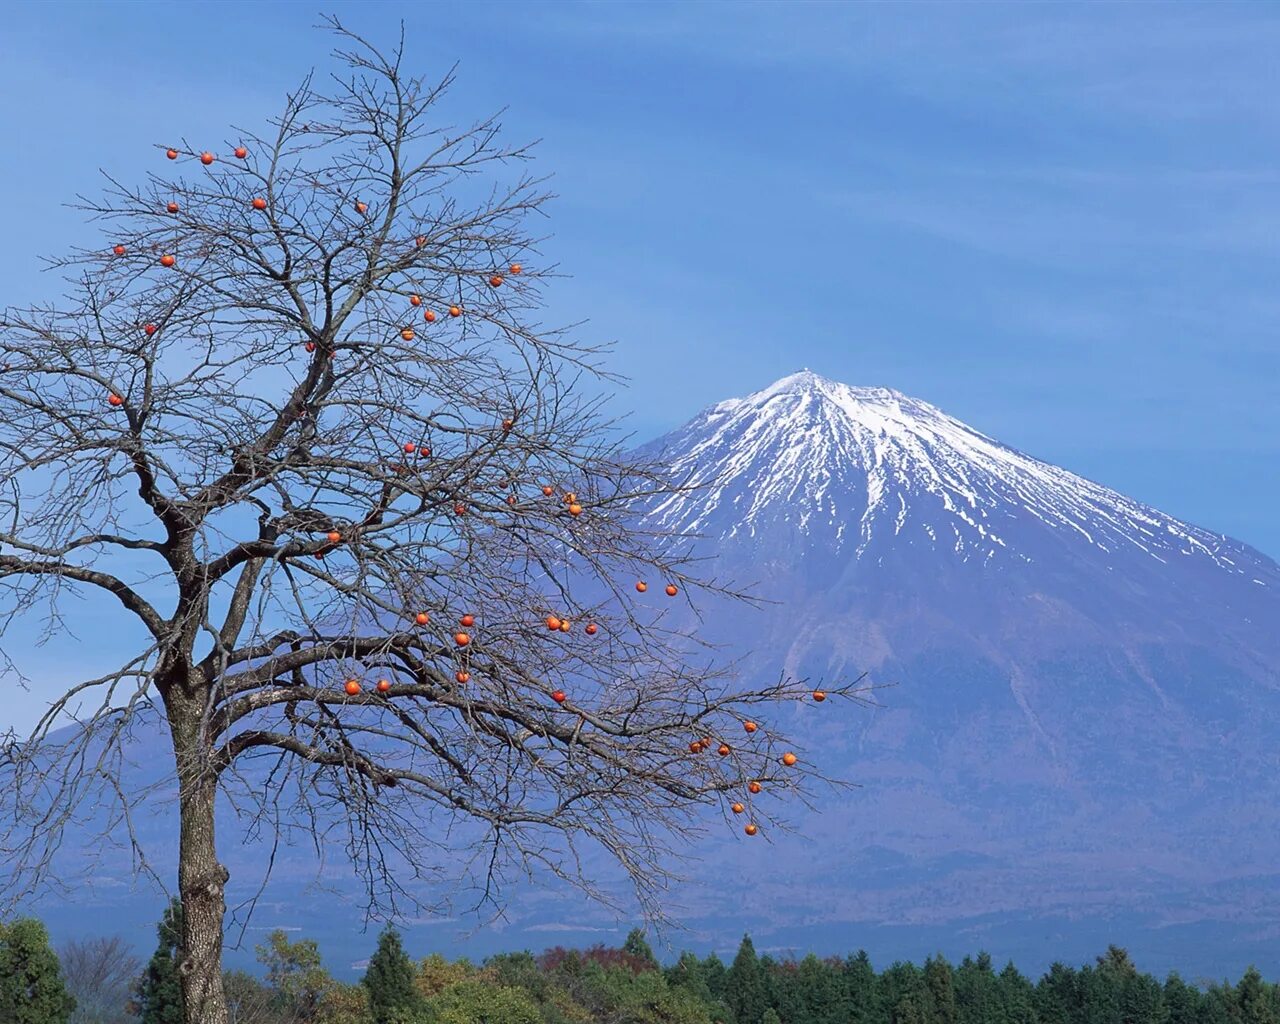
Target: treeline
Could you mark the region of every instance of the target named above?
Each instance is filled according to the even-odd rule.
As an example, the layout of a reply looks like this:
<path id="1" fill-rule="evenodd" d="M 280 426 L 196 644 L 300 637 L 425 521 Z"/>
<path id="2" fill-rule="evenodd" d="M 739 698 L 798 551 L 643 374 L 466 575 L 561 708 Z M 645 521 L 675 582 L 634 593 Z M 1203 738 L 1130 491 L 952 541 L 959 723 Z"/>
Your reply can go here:
<path id="1" fill-rule="evenodd" d="M 998 970 L 985 952 L 954 966 L 939 954 L 921 965 L 900 961 L 877 973 L 864 951 L 845 958 L 778 959 L 758 954 L 746 936 L 731 963 L 684 952 L 674 964 L 661 966 L 640 930 L 633 931 L 622 946 L 497 955 L 480 964 L 434 955 L 414 961 L 404 949 L 396 930 L 382 932 L 363 978 L 355 984 L 336 981 L 323 968 L 317 943 L 274 932 L 257 951 L 261 974 L 231 971 L 225 974 L 230 1024 L 1280 1024 L 1280 989 L 1250 967 L 1236 985 L 1226 981 L 1203 989 L 1172 974 L 1162 981 L 1138 971 L 1125 950 L 1112 945 L 1095 963 L 1077 969 L 1057 962 L 1035 983 L 1009 963 Z M 0 926 L 0 1020 L 46 1024 L 181 1024 L 182 1006 L 178 981 L 180 910 L 172 905 L 160 925 L 158 947 L 145 966 L 123 955 L 118 939 L 75 944 L 55 954 L 41 923 L 27 919 Z"/>

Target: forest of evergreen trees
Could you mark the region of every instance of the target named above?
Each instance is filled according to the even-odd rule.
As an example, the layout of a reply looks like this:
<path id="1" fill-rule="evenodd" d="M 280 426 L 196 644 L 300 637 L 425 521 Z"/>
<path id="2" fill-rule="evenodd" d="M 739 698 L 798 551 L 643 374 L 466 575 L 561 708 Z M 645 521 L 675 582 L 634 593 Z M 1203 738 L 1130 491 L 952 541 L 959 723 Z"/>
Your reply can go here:
<path id="1" fill-rule="evenodd" d="M 939 954 L 916 964 L 899 961 L 877 972 L 865 951 L 843 958 L 778 959 L 758 954 L 747 936 L 730 963 L 685 952 L 672 964 L 661 966 L 639 929 L 621 946 L 501 954 L 479 964 L 434 955 L 412 960 L 394 928 L 382 932 L 359 983 L 338 983 L 323 968 L 317 943 L 274 932 L 258 950 L 259 974 L 229 970 L 225 977 L 233 1024 L 1228 1024 L 1280 1024 L 1280 989 L 1251 966 L 1238 981 L 1197 987 L 1172 974 L 1162 981 L 1139 971 L 1125 950 L 1113 945 L 1093 963 L 1077 968 L 1057 963 L 1034 982 L 1010 963 L 998 969 L 985 952 L 953 965 Z M 158 946 L 145 966 L 132 961 L 122 971 L 118 941 L 104 939 L 54 952 L 41 923 L 28 919 L 0 925 L 0 1021 L 39 1024 L 178 1024 L 182 1016 L 177 980 L 179 911 L 171 906 L 158 928 Z"/>

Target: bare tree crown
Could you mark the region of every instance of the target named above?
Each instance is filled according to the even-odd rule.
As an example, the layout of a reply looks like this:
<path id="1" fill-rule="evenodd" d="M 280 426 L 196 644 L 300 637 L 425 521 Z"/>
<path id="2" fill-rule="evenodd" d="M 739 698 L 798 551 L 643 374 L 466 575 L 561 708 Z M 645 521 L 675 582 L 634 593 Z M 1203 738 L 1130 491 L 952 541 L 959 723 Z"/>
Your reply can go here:
<path id="1" fill-rule="evenodd" d="M 543 181 L 527 172 L 529 148 L 503 143 L 496 117 L 456 130 L 434 120 L 452 75 L 433 86 L 402 73 L 403 46 L 387 57 L 335 23 L 347 76 L 303 83 L 268 132 L 238 131 L 221 147 L 164 142 L 156 151 L 157 170 L 141 188 L 110 179 L 104 197 L 79 204 L 106 227 L 105 242 L 56 262 L 73 284 L 65 304 L 6 310 L 0 318 L 0 579 L 8 624 L 43 619 L 54 629 L 65 592 L 105 593 L 149 638 L 127 665 L 73 687 L 53 703 L 31 738 L 9 741 L 4 769 L 28 814 L 4 844 L 12 867 L 40 877 L 74 806 L 110 795 L 126 828 L 133 796 L 118 791 L 120 755 L 132 721 L 152 713 L 168 724 L 186 811 L 208 787 L 230 790 L 258 762 L 237 806 L 244 817 L 345 844 L 377 907 L 422 899 L 430 852 L 448 842 L 440 821 L 467 819 L 471 856 L 465 863 L 484 898 L 509 868 L 544 870 L 589 885 L 577 854 L 582 843 L 602 847 L 624 866 L 648 906 L 670 871 L 669 840 L 698 807 L 719 802 L 736 828 L 768 822 L 779 792 L 798 793 L 814 765 L 782 763 L 788 743 L 763 721 L 772 703 L 808 698 L 799 682 L 740 689 L 665 625 L 665 611 L 710 591 L 669 539 L 649 535 L 640 515 L 646 500 L 673 488 L 657 469 L 633 462 L 583 381 L 602 378 L 601 351 L 540 320 L 547 268 L 528 226 L 550 198 Z M 853 683 L 825 694 L 856 695 Z"/>

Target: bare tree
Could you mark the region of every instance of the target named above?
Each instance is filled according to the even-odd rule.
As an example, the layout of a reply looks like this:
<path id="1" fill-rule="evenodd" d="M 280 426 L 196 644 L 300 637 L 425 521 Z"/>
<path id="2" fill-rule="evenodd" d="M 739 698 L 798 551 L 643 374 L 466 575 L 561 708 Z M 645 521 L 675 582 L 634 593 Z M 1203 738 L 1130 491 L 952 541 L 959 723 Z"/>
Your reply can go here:
<path id="1" fill-rule="evenodd" d="M 70 1019 L 72 1024 L 125 1024 L 135 1019 L 129 1011 L 130 990 L 142 965 L 128 944 L 120 935 L 83 940 L 71 940 L 61 947 L 58 954 L 68 992 L 76 999 L 76 1008 Z"/>
<path id="2" fill-rule="evenodd" d="M 60 631 L 66 595 L 98 592 L 138 624 L 148 640 L 126 664 L 59 695 L 30 736 L 8 738 L 2 763 L 20 813 L 3 847 L 23 892 L 45 881 L 64 825 L 84 809 L 114 808 L 110 826 L 130 836 L 139 870 L 151 869 L 131 823 L 137 796 L 120 790 L 120 763 L 133 726 L 159 715 L 171 740 L 180 819 L 178 889 L 184 912 L 182 980 L 188 1022 L 226 1024 L 221 965 L 227 873 L 217 854 L 214 797 L 228 794 L 242 824 L 282 837 L 300 831 L 324 851 L 339 842 L 364 881 L 371 914 L 421 906 L 433 880 L 466 881 L 482 904 L 516 871 L 551 873 L 604 898 L 582 856 L 602 848 L 624 867 L 645 909 L 654 914 L 682 833 L 709 806 L 754 834 L 769 817 L 768 795 L 802 792 L 813 765 L 779 763 L 787 744 L 772 728 L 743 729 L 775 703 L 808 696 L 799 682 L 743 688 L 666 626 L 667 587 L 681 600 L 719 588 L 699 580 L 678 545 L 643 528 L 644 503 L 672 489 L 658 468 L 632 463 L 597 399 L 601 351 L 537 320 L 547 277 L 527 225 L 550 198 L 542 181 L 521 171 L 531 152 L 502 142 L 496 117 L 457 130 L 434 120 L 452 75 L 432 86 L 403 72 L 404 41 L 387 56 L 334 21 L 344 73 L 325 90 L 309 77 L 264 134 L 243 129 L 216 155 L 186 144 L 158 147 L 159 172 L 138 188 L 109 177 L 103 196 L 79 204 L 108 228 L 106 244 L 54 261 L 70 283 L 65 303 L 7 310 L 0 319 L 0 570 L 6 627 L 38 621 Z M 446 873 L 432 854 L 456 849 Z M 829 692 L 856 697 L 855 682 Z"/>

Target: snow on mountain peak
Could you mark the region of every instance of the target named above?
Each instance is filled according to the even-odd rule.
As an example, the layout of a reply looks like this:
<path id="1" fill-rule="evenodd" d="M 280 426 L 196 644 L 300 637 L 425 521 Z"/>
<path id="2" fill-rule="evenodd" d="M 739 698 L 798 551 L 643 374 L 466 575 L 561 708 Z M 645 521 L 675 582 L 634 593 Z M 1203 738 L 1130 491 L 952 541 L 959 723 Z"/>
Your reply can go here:
<path id="1" fill-rule="evenodd" d="M 885 387 L 850 387 L 803 368 L 746 397 L 726 400 L 708 408 L 683 427 L 644 447 L 694 490 L 669 497 L 653 509 L 654 522 L 663 529 L 723 539 L 751 539 L 771 543 L 806 542 L 831 552 L 850 550 L 860 559 L 877 543 L 893 538 L 954 551 L 962 560 L 1010 557 L 1029 563 L 1047 535 L 1070 545 L 1087 545 L 1107 555 L 1128 549 L 1162 561 L 1187 556 L 1239 573 L 1239 553 L 1254 554 L 1242 545 L 1175 519 L 1098 484 L 1001 444 L 927 403 Z M 1261 585 L 1278 582 L 1272 573 Z"/>

